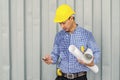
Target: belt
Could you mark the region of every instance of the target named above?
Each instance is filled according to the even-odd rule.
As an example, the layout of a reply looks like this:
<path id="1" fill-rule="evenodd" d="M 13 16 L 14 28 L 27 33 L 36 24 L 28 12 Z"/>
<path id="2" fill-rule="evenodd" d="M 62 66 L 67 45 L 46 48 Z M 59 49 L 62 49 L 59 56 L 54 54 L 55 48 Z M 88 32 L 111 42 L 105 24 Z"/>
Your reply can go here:
<path id="1" fill-rule="evenodd" d="M 63 76 L 69 79 L 72 79 L 83 76 L 87 74 L 87 72 L 80 72 L 78 73 L 62 73 L 62 77 Z"/>

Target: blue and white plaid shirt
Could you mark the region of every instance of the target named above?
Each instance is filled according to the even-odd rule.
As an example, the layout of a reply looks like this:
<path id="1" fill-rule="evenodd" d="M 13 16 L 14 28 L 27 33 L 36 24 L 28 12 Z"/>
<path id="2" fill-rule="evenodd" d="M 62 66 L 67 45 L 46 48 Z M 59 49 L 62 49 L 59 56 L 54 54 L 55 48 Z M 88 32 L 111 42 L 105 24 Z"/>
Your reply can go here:
<path id="1" fill-rule="evenodd" d="M 79 26 L 78 25 L 72 34 L 71 34 L 63 30 L 62 30 L 56 34 L 55 40 L 54 43 L 53 50 L 51 54 L 53 60 L 53 64 L 57 64 L 57 67 L 61 69 L 63 71 L 61 72 L 68 73 L 75 73 L 83 71 L 88 71 L 89 69 L 85 66 L 81 64 L 77 61 L 76 57 L 75 57 L 70 53 L 68 49 L 69 45 L 75 45 L 79 50 L 82 45 L 83 47 L 84 45 L 85 49 L 89 48 L 93 51 L 94 57 L 94 61 L 95 63 L 99 61 L 100 51 L 100 50 L 97 45 L 93 36 L 92 33 Z"/>

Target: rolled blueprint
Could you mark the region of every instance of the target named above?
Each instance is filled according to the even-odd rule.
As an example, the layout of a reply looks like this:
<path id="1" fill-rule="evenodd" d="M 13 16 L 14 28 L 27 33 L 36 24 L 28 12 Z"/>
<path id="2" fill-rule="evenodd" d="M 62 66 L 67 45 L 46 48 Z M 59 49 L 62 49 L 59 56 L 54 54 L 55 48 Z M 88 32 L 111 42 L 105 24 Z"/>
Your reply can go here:
<path id="1" fill-rule="evenodd" d="M 85 52 L 84 54 L 76 47 L 74 45 L 70 45 L 69 48 L 69 50 L 76 58 L 81 60 L 85 62 L 86 63 L 90 63 L 93 59 L 93 54 L 92 50 L 88 48 Z M 97 65 L 93 65 L 95 66 L 90 66 L 92 67 L 88 66 L 87 67 L 93 71 L 95 73 L 97 73 L 99 70 Z"/>

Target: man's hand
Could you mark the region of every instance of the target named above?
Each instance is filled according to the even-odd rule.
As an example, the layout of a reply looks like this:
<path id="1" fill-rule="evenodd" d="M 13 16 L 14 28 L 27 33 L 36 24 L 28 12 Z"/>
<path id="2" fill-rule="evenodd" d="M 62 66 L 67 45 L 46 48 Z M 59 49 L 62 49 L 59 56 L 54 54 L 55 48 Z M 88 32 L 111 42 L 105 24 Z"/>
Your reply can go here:
<path id="1" fill-rule="evenodd" d="M 86 66 L 90 66 L 89 67 L 96 65 L 94 63 L 94 58 L 91 62 L 91 63 L 88 64 L 86 63 L 82 60 L 78 59 L 78 61 L 81 65 L 82 64 Z"/>
<path id="2" fill-rule="evenodd" d="M 47 64 L 52 64 L 53 62 L 52 58 L 49 54 L 44 57 L 41 59 Z"/>

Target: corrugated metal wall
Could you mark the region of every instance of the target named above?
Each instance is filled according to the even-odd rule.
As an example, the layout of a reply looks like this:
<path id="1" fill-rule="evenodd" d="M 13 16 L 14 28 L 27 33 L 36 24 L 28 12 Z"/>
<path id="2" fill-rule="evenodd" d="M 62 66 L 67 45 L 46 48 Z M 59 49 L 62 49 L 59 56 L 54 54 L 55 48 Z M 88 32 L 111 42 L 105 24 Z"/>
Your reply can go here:
<path id="1" fill-rule="evenodd" d="M 120 58 L 119 60 L 120 54 L 120 1 L 118 0 L 0 0 L 0 80 L 53 80 L 56 76 L 55 70 L 56 66 L 54 65 L 48 65 L 42 62 L 41 58 L 46 54 L 50 53 L 52 50 L 53 42 L 56 32 L 60 30 L 60 26 L 54 23 L 53 22 L 54 15 L 57 7 L 59 5 L 63 3 L 66 3 L 72 6 L 75 10 L 77 14 L 76 15 L 76 20 L 78 24 L 91 31 L 92 31 L 98 44 L 101 48 L 102 53 L 101 56 L 102 56 L 99 65 L 100 70 L 98 74 L 95 74 L 91 72 L 88 73 L 88 76 L 89 80 L 120 80 L 120 76 L 119 78 L 120 72 Z"/>

